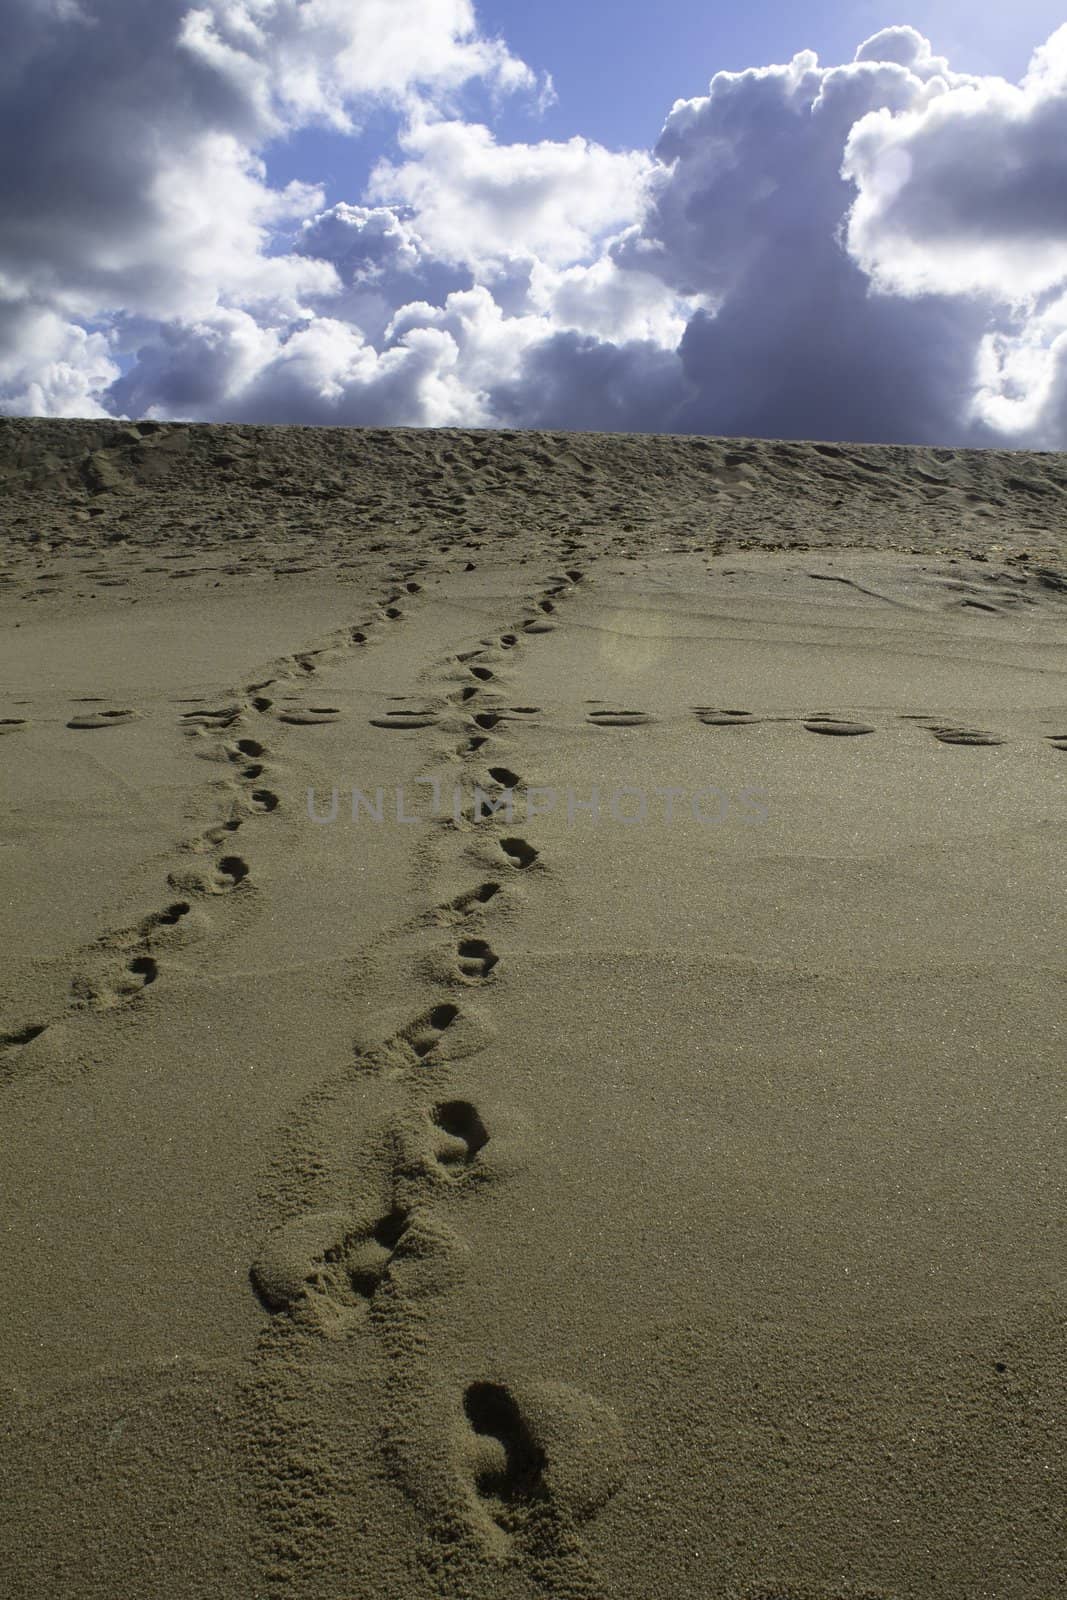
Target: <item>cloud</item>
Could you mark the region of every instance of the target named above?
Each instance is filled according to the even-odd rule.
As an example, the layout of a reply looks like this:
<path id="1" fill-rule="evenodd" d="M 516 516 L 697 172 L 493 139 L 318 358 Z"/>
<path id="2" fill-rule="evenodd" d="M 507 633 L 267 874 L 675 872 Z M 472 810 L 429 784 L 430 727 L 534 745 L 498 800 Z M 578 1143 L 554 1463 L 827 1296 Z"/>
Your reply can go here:
<path id="1" fill-rule="evenodd" d="M 421 118 L 401 134 L 400 145 L 408 159 L 400 163 L 380 162 L 371 176 L 368 195 L 386 204 L 409 206 L 420 235 L 438 257 L 484 270 L 499 261 L 527 257 L 558 267 L 589 256 L 604 233 L 635 221 L 642 209 L 645 182 L 654 165 L 646 152 L 612 152 L 578 137 L 568 141 L 500 145 L 484 125 Z"/>
<path id="2" fill-rule="evenodd" d="M 992 77 L 954 85 L 906 110 L 871 110 L 848 133 L 842 171 L 859 189 L 849 220 L 848 245 L 853 257 L 881 288 L 897 294 L 987 294 L 1006 304 L 1019 304 L 1067 281 L 1067 161 L 1067 24 L 1036 53 L 1020 86 Z"/>
<path id="3" fill-rule="evenodd" d="M 61 415 L 111 413 L 254 421 L 655 429 L 945 443 L 1067 443 L 1067 157 L 1067 27 L 1050 36 L 1018 83 L 956 72 L 915 27 L 889 26 L 861 42 L 852 61 L 823 67 L 809 50 L 789 62 L 714 76 L 706 94 L 674 103 L 654 151 L 610 151 L 586 139 L 504 143 L 486 122 L 486 99 L 539 91 L 532 73 L 499 42 L 485 37 L 465 0 L 9 0 L 0 81 L 0 409 Z M 266 159 L 272 141 L 315 125 L 350 134 L 374 113 L 384 148 L 365 191 L 328 207 L 316 185 L 271 186 Z M 477 85 L 483 121 L 466 120 L 464 90 Z"/>
<path id="4" fill-rule="evenodd" d="M 100 331 L 91 332 L 62 318 L 46 307 L 0 297 L 0 414 L 63 417 L 82 417 L 108 414 L 98 397 L 120 372 L 112 357 L 108 337 Z"/>

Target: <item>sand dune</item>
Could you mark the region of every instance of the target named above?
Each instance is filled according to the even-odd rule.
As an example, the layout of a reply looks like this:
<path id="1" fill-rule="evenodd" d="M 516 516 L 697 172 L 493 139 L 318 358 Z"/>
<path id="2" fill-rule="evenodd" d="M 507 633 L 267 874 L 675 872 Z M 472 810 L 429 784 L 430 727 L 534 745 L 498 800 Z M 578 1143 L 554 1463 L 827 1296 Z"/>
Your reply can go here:
<path id="1" fill-rule="evenodd" d="M 0 1335 L 4 1592 L 13 1596 L 615 1600 L 1050 1600 L 1063 1566 L 1063 1064 L 1067 682 L 1063 456 L 615 436 L 246 428 L 0 421 L 3 854 L 0 1092 L 7 1289 Z"/>

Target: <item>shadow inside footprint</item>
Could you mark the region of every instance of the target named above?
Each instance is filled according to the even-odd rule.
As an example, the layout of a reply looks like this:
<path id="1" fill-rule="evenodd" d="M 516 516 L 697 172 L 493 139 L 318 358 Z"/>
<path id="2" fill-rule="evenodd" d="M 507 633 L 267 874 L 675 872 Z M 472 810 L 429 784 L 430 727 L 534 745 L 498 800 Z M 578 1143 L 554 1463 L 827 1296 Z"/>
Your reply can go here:
<path id="1" fill-rule="evenodd" d="M 66 726 L 71 729 L 90 730 L 122 725 L 134 719 L 136 713 L 129 709 L 115 709 L 75 716 L 67 722 Z"/>
<path id="2" fill-rule="evenodd" d="M 302 726 L 317 725 L 334 721 L 340 714 L 340 708 L 320 706 L 303 709 L 293 709 L 283 710 L 278 713 L 278 719 L 283 723 Z"/>
<path id="3" fill-rule="evenodd" d="M 458 949 L 458 963 L 461 973 L 468 978 L 485 980 L 497 964 L 499 959 L 486 941 L 479 939 L 467 939 L 460 942 Z"/>
<path id="4" fill-rule="evenodd" d="M 416 729 L 435 725 L 439 719 L 431 709 L 427 708 L 422 710 L 399 711 L 387 712 L 380 716 L 369 718 L 370 726 L 388 729 Z"/>
<path id="5" fill-rule="evenodd" d="M 482 1451 L 475 1477 L 477 1491 L 484 1499 L 497 1501 L 503 1507 L 544 1497 L 543 1475 L 546 1463 L 545 1453 L 533 1437 L 514 1398 L 504 1385 L 492 1382 L 477 1382 L 469 1386 L 464 1395 L 464 1411 L 472 1430 L 489 1448 Z"/>
<path id="6" fill-rule="evenodd" d="M 971 746 L 995 746 L 1005 743 L 1002 738 L 986 731 L 948 726 L 937 726 L 930 730 L 939 741 L 950 745 Z"/>
<path id="7" fill-rule="evenodd" d="M 857 736 L 873 733 L 874 727 L 864 723 L 835 718 L 830 714 L 814 714 L 802 724 L 806 730 L 810 732 L 842 737 Z"/>
<path id="8" fill-rule="evenodd" d="M 539 852 L 525 841 L 519 838 L 505 838 L 500 841 L 500 847 L 513 866 L 520 869 L 528 868 L 538 857 Z"/>
<path id="9" fill-rule="evenodd" d="M 468 1167 L 489 1141 L 489 1135 L 482 1120 L 475 1107 L 467 1101 L 455 1100 L 438 1104 L 433 1110 L 432 1119 L 437 1128 L 447 1137 L 447 1143 L 438 1151 L 438 1159 L 443 1165 L 455 1167 Z"/>
<path id="10" fill-rule="evenodd" d="M 700 722 L 710 726 L 752 725 L 759 720 L 750 712 L 738 709 L 724 708 L 695 707 L 694 712 Z"/>
<path id="11" fill-rule="evenodd" d="M 617 711 L 594 711 L 589 713 L 588 720 L 595 726 L 629 726 L 642 725 L 650 721 L 648 714 L 640 711 L 630 710 L 619 710 Z"/>
<path id="12" fill-rule="evenodd" d="M 422 1058 L 428 1055 L 437 1045 L 442 1034 L 455 1021 L 459 1014 L 458 1006 L 444 1002 L 434 1007 L 425 1016 L 409 1026 L 401 1035 L 417 1057 Z"/>

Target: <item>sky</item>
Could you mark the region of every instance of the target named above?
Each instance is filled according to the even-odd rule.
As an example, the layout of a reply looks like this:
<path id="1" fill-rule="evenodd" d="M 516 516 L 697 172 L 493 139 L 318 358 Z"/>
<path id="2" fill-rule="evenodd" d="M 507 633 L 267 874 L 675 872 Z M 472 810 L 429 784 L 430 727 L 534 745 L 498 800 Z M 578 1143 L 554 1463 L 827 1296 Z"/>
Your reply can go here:
<path id="1" fill-rule="evenodd" d="M 482 0 L 11 0 L 0 0 L 0 414 L 361 425 L 579 428 L 1067 449 L 1067 25 L 1047 1 L 925 0 L 747 4 Z"/>

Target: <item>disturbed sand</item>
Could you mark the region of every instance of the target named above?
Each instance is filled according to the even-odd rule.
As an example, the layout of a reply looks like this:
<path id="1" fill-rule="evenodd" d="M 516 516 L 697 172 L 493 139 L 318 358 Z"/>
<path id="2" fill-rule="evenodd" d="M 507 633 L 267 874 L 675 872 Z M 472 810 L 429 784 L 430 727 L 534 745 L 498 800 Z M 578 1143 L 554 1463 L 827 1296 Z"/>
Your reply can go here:
<path id="1" fill-rule="evenodd" d="M 1052 1600 L 1063 1578 L 1067 717 L 1067 456 L 762 441 L 0 420 L 0 935 L 0 1200 L 6 1261 L 0 1331 L 1 1592 L 21 1600 L 259 1600 Z"/>

